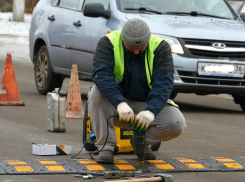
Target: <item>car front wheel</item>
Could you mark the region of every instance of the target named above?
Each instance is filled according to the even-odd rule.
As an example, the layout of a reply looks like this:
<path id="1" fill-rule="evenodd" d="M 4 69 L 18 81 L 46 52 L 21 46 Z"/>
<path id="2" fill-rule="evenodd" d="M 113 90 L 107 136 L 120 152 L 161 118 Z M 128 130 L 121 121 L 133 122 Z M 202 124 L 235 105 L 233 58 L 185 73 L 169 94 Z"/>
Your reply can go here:
<path id="1" fill-rule="evenodd" d="M 49 54 L 47 50 L 47 48 L 45 45 L 41 47 L 38 52 L 37 57 L 36 63 L 34 65 L 35 80 L 36 86 L 38 93 L 42 95 L 46 95 L 48 92 L 52 92 L 55 88 L 61 88 L 63 83 L 63 78 L 59 75 L 55 74 L 52 70 L 50 61 Z"/>

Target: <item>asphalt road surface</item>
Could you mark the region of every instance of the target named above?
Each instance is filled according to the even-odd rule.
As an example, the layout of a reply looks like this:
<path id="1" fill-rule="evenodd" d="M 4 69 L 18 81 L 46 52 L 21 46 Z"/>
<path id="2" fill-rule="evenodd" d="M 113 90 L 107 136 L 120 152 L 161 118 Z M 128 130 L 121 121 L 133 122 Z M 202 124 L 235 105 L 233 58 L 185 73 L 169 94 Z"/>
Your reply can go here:
<path id="1" fill-rule="evenodd" d="M 22 65 L 18 63 L 14 65 L 15 74 L 18 85 L 21 101 L 25 102 L 25 106 L 0 106 L 0 160 L 8 160 L 61 159 L 70 159 L 71 156 L 79 152 L 82 146 L 82 119 L 68 119 L 66 122 L 66 133 L 61 133 L 49 132 L 47 129 L 47 97 L 38 94 L 35 87 L 33 67 L 30 65 Z M 244 139 L 245 137 L 245 116 L 239 105 L 234 104 L 232 98 L 227 96 L 198 96 L 194 94 L 179 94 L 174 101 L 178 104 L 185 117 L 188 126 L 181 136 L 176 139 L 167 142 L 163 142 L 158 152 L 156 157 L 177 158 L 214 157 L 244 157 L 245 151 Z M 245 181 L 245 172 L 177 172 L 175 173 L 168 173 L 174 176 L 174 182 L 240 182 Z M 73 174 L 60 175 L 0 175 L 0 181 L 10 182 L 14 181 L 18 182 L 21 181 L 25 182 L 30 181 L 44 182 L 69 181 L 84 181 Z M 32 143 L 66 144 L 74 147 L 70 155 L 44 156 L 40 156 L 32 155 Z M 86 95 L 92 85 L 92 82 L 84 82 L 80 81 L 82 96 L 83 109 L 86 102 Z M 65 79 L 62 90 L 68 91 L 69 79 Z M 3 72 L 4 64 L 4 60 L 0 60 L 0 72 Z M 86 181 L 102 181 L 105 179 L 99 178 L 96 180 L 83 180 Z M 90 157 L 84 153 L 81 154 L 85 159 Z M 135 155 L 131 154 L 131 157 Z"/>

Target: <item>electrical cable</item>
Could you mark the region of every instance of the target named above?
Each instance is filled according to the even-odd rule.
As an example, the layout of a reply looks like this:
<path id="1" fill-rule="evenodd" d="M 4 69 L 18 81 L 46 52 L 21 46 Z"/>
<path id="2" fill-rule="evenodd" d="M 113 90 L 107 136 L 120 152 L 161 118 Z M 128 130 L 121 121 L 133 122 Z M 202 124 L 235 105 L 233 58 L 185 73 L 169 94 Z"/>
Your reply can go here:
<path id="1" fill-rule="evenodd" d="M 119 115 L 117 114 L 115 115 L 111 115 L 107 120 L 107 134 L 106 139 L 104 143 L 104 144 L 100 150 L 98 150 L 98 148 L 95 152 L 91 152 L 89 153 L 91 158 L 94 160 L 94 158 L 92 156 L 93 154 L 98 152 L 98 154 L 101 150 L 102 152 L 102 150 L 104 147 L 108 139 L 109 131 L 108 122 L 109 124 L 109 119 L 115 117 L 119 117 Z"/>
<path id="2" fill-rule="evenodd" d="M 103 149 L 108 139 L 109 131 L 109 129 L 108 124 L 110 119 L 114 117 L 119 117 L 119 115 L 117 114 L 115 115 L 111 115 L 107 120 L 107 134 L 106 139 L 101 149 L 99 150 L 97 149 L 96 151 L 92 152 L 87 152 L 87 153 L 90 157 L 93 161 L 94 159 L 92 156 L 93 154 L 98 153 Z M 71 157 L 71 158 L 75 158 L 75 156 L 79 155 L 82 151 L 82 150 L 87 142 L 88 141 L 90 140 L 86 140 L 83 145 L 80 151 L 76 154 Z M 81 158 L 77 158 L 75 159 L 79 159 Z"/>
<path id="3" fill-rule="evenodd" d="M 86 140 L 81 149 L 78 153 L 70 157 L 73 158 L 78 159 L 80 158 L 75 158 L 75 156 L 79 155 L 82 151 L 82 150 L 87 142 L 89 140 Z"/>

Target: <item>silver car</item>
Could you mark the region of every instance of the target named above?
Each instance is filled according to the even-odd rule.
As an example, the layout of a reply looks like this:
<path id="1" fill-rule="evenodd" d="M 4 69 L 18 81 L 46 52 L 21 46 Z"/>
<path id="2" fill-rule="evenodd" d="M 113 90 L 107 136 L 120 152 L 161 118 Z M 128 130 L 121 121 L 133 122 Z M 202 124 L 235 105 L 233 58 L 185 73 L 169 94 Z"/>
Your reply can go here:
<path id="1" fill-rule="evenodd" d="M 172 51 L 175 66 L 174 81 L 174 88 L 171 96 L 172 100 L 179 93 L 195 93 L 199 95 L 216 94 L 226 93 L 232 95 L 236 104 L 240 104 L 241 108 L 245 111 L 245 81 L 244 77 L 245 59 L 245 24 L 226 0 L 71 0 L 40 0 L 33 12 L 29 37 L 30 57 L 34 65 L 35 78 L 37 91 L 41 94 L 46 94 L 58 87 L 62 86 L 63 79 L 70 76 L 72 64 L 78 65 L 79 77 L 82 80 L 91 80 L 92 65 L 94 53 L 98 42 L 101 37 L 115 30 L 121 29 L 125 22 L 133 18 L 140 18 L 148 23 L 152 33 L 160 36 L 170 44 Z"/>

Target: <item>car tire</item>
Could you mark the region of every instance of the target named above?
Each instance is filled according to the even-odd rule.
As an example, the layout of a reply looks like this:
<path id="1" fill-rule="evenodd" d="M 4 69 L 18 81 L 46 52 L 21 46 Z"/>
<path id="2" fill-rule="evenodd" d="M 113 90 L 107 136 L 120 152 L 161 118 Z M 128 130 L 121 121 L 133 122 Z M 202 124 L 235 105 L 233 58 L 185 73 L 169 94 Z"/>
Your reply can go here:
<path id="1" fill-rule="evenodd" d="M 59 88 L 61 89 L 63 82 L 63 78 L 59 75 L 55 74 L 52 70 L 48 51 L 46 46 L 44 44 L 39 50 L 37 55 L 37 59 L 34 65 L 34 69 L 35 81 L 37 90 L 40 95 L 45 95 L 49 92 L 52 92 L 55 88 Z"/>
<path id="2" fill-rule="evenodd" d="M 176 99 L 176 97 L 178 93 L 179 92 L 172 92 L 169 98 L 169 99 L 173 100 L 175 97 Z"/>

